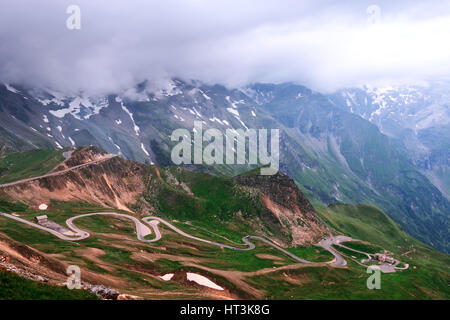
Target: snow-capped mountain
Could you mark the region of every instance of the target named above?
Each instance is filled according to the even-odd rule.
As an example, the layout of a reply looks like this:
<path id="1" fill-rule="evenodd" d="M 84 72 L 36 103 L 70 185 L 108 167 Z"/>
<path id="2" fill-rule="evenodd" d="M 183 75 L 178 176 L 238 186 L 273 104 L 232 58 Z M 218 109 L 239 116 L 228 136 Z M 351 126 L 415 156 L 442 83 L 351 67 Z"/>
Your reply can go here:
<path id="1" fill-rule="evenodd" d="M 170 153 L 174 143 L 170 138 L 174 129 L 183 128 L 193 131 L 195 121 L 200 121 L 205 129 L 214 128 L 222 131 L 252 128 L 257 129 L 280 129 L 280 169 L 294 178 L 311 200 L 328 204 L 337 201 L 351 203 L 373 203 L 380 207 L 414 236 L 444 251 L 448 251 L 448 215 L 450 203 L 432 183 L 419 170 L 419 161 L 403 143 L 398 143 L 398 135 L 407 130 L 429 150 L 436 139 L 424 138 L 425 133 L 437 127 L 424 124 L 439 124 L 438 128 L 449 128 L 441 118 L 435 116 L 434 122 L 419 116 L 420 101 L 428 101 L 427 95 L 396 93 L 371 89 L 350 89 L 331 95 L 322 94 L 295 84 L 257 84 L 238 89 L 228 89 L 220 85 L 208 85 L 195 81 L 173 79 L 159 85 L 143 83 L 126 91 L 103 96 L 88 96 L 84 94 L 66 94 L 46 89 L 28 88 L 15 84 L 0 85 L 0 146 L 18 150 L 34 148 L 60 148 L 83 145 L 96 145 L 112 153 L 120 153 L 128 159 L 171 166 Z M 222 165 L 213 168 L 205 166 L 192 168 L 230 175 L 250 169 L 249 165 L 232 166 Z M 389 119 L 394 106 L 387 94 L 397 99 L 397 105 L 403 108 L 392 125 L 379 126 L 385 135 L 373 124 L 380 119 Z M 416 110 L 412 118 L 421 120 L 409 125 L 423 124 L 419 131 L 403 125 L 412 110 Z M 443 159 L 442 155 L 437 153 L 436 158 Z M 430 108 L 438 108 L 431 102 Z"/>
<path id="2" fill-rule="evenodd" d="M 256 118 L 255 103 L 238 90 L 227 91 L 222 87 L 210 87 L 186 83 L 179 80 L 170 80 L 162 86 L 149 91 L 145 88 L 134 88 L 121 94 L 94 97 L 81 95 L 66 95 L 50 90 L 27 89 L 9 84 L 0 87 L 0 93 L 3 98 L 1 126 L 6 130 L 17 135 L 23 145 L 33 147 L 52 146 L 56 148 L 87 144 L 96 144 L 111 152 L 120 152 L 128 158 L 152 163 L 156 156 L 151 146 L 153 140 L 167 141 L 172 129 L 180 126 L 192 129 L 194 121 L 202 121 L 205 127 L 218 127 L 224 130 L 228 128 L 249 128 L 244 121 L 254 122 Z"/>
<path id="3" fill-rule="evenodd" d="M 450 83 L 438 83 L 433 85 L 421 86 L 376 87 L 364 86 L 362 88 L 344 89 L 331 96 L 333 102 L 345 107 L 351 112 L 355 113 L 372 122 L 378 125 L 382 132 L 390 135 L 395 136 L 405 129 L 409 129 L 416 133 L 419 131 L 432 127 L 450 125 Z"/>
<path id="4" fill-rule="evenodd" d="M 360 116 L 377 125 L 382 132 L 401 141 L 410 152 L 411 157 L 416 166 L 450 199 L 450 82 L 441 81 L 421 85 L 389 87 L 373 87 L 365 86 L 361 88 L 344 89 L 330 96 L 330 100 L 338 107 Z"/>

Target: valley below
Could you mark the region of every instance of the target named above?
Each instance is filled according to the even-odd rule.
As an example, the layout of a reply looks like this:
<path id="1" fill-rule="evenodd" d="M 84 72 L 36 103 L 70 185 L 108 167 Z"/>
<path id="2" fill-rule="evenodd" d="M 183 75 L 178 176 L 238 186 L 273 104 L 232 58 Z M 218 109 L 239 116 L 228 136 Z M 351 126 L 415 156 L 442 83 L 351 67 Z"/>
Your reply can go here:
<path id="1" fill-rule="evenodd" d="M 407 234 L 382 211 L 371 205 L 353 205 L 338 203 L 330 205 L 311 205 L 293 180 L 281 172 L 273 176 L 259 176 L 256 170 L 229 178 L 191 171 L 180 167 L 165 167 L 129 161 L 92 146 L 55 151 L 35 150 L 22 153 L 21 158 L 31 160 L 11 162 L 7 159 L 17 159 L 17 152 L 3 152 L 0 163 L 9 165 L 0 176 L 0 263 L 0 299 L 14 299 L 16 287 L 33 287 L 35 295 L 23 293 L 23 299 L 284 299 L 448 299 L 449 258 Z M 370 264 L 381 268 L 381 290 L 369 290 L 366 283 L 368 276 L 366 270 Z M 82 289 L 66 290 L 68 266 L 79 266 Z"/>
<path id="2" fill-rule="evenodd" d="M 450 42 L 450 1 L 271 1 L 149 1 L 39 1 L 3 0 L 0 11 L 0 302 L 17 317 L 18 311 L 51 314 L 50 303 L 62 307 L 78 317 L 119 317 L 119 312 L 154 317 L 161 312 L 166 319 L 279 319 L 305 316 L 308 307 L 316 317 L 333 318 L 340 314 L 362 318 L 369 312 L 388 318 L 405 315 L 424 309 L 423 300 L 430 300 L 430 310 L 450 299 Z"/>

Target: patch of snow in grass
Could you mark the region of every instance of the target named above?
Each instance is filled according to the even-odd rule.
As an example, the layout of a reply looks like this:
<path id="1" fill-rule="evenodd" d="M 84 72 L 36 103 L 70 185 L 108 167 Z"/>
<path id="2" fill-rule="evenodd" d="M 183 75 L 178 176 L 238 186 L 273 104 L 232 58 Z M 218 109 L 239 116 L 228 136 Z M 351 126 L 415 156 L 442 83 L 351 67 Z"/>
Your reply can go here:
<path id="1" fill-rule="evenodd" d="M 172 273 L 168 273 L 170 274 L 166 274 L 162 276 L 160 276 L 161 279 L 165 281 L 169 281 L 173 278 L 174 274 Z"/>
<path id="2" fill-rule="evenodd" d="M 193 281 L 203 286 L 204 286 L 217 290 L 225 290 L 207 278 L 201 275 L 193 273 L 189 273 L 188 271 L 187 276 L 187 280 L 189 281 Z"/>

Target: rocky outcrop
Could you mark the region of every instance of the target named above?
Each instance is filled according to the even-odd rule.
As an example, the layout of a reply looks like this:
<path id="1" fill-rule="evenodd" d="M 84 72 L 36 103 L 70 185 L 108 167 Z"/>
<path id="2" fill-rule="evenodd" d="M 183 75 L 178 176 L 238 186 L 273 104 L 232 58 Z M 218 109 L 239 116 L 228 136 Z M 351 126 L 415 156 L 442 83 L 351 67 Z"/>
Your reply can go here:
<path id="1" fill-rule="evenodd" d="M 322 237 L 330 235 L 332 231 L 319 217 L 310 203 L 292 179 L 284 173 L 280 172 L 273 176 L 251 175 L 243 175 L 233 178 L 236 183 L 253 189 L 258 192 L 264 205 L 266 212 L 261 213 L 262 217 L 268 222 L 272 224 L 277 224 L 281 226 L 281 230 L 287 232 L 292 236 L 291 245 L 309 245 L 317 243 Z"/>
<path id="2" fill-rule="evenodd" d="M 120 294 L 117 290 L 103 286 L 104 285 L 91 285 L 88 289 L 89 291 L 106 300 L 117 300 Z"/>
<path id="3" fill-rule="evenodd" d="M 164 207 L 157 201 L 164 201 L 164 204 L 198 199 L 192 188 L 200 180 L 205 179 L 204 174 L 185 172 L 190 178 L 184 182 L 180 177 L 186 175 L 181 173 L 173 174 L 168 170 L 125 160 L 119 157 L 109 158 L 103 161 L 95 162 L 106 154 L 96 147 L 88 147 L 77 151 L 64 165 L 73 166 L 94 161 L 94 163 L 58 174 L 2 188 L 2 192 L 11 199 L 22 201 L 33 207 L 37 207 L 43 203 L 51 204 L 51 200 L 70 202 L 81 202 L 109 208 L 114 208 L 127 211 L 137 211 L 142 214 L 171 214 L 158 208 Z M 264 235 L 268 235 L 274 241 L 283 246 L 311 245 L 317 243 L 321 237 L 330 235 L 332 230 L 320 219 L 309 202 L 291 178 L 281 172 L 272 176 L 262 176 L 250 173 L 232 178 L 232 183 L 236 188 L 246 189 L 254 196 L 242 199 L 243 210 L 250 200 L 250 205 L 261 209 L 256 210 L 253 217 L 258 219 L 247 218 L 244 223 L 254 223 L 253 228 Z M 221 178 L 215 182 L 226 184 L 231 181 L 227 178 Z M 206 209 L 204 214 L 214 214 Z M 163 189 L 165 196 L 159 197 Z M 237 208 L 237 217 L 241 211 Z"/>
<path id="4" fill-rule="evenodd" d="M 132 162 L 117 157 L 108 160 L 73 170 L 60 175 L 50 176 L 36 180 L 3 188 L 2 190 L 9 198 L 27 203 L 29 205 L 35 207 L 42 203 L 50 203 L 50 200 L 91 203 L 96 205 L 130 211 L 129 205 L 137 202 L 144 189 L 144 185 L 142 177 L 148 169 L 145 165 Z"/>

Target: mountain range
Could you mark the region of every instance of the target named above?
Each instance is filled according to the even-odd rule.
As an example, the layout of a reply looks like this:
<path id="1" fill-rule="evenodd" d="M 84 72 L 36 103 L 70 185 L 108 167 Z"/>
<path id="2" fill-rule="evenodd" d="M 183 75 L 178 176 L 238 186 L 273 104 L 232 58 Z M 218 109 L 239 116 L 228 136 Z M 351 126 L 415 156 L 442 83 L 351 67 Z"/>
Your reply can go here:
<path id="1" fill-rule="evenodd" d="M 171 166 L 170 151 L 174 144 L 169 137 L 176 128 L 193 129 L 193 121 L 202 121 L 204 128 L 231 129 L 263 128 L 268 129 L 280 129 L 280 169 L 294 180 L 311 202 L 329 204 L 337 202 L 373 204 L 381 208 L 408 233 L 443 252 L 449 252 L 448 237 L 450 203 L 448 198 L 449 156 L 448 102 L 443 86 L 398 88 L 349 88 L 330 94 L 319 93 L 300 85 L 290 83 L 278 84 L 255 84 L 242 88 L 229 88 L 219 85 L 210 85 L 196 81 L 173 79 L 157 89 L 152 88 L 145 82 L 124 92 L 102 96 L 86 96 L 82 93 L 68 94 L 40 88 L 29 88 L 16 84 L 0 84 L 0 144 L 8 149 L 21 151 L 33 149 L 60 149 L 70 146 L 96 145 L 111 153 L 120 153 L 128 159 L 151 164 Z M 193 166 L 197 170 L 232 177 L 254 167 L 249 165 L 231 166 Z"/>
<path id="2" fill-rule="evenodd" d="M 274 175 L 260 175 L 259 168 L 231 177 L 226 177 L 188 170 L 177 166 L 164 167 L 131 161 L 108 153 L 95 146 L 18 152 L 3 148 L 0 152 L 0 299 L 214 299 L 448 299 L 448 255 L 440 253 L 407 234 L 381 210 L 371 205 L 359 204 L 312 205 L 291 178 L 280 172 Z M 367 264 L 382 269 L 382 290 L 368 290 Z M 68 266 L 80 268 L 81 290 L 68 290 Z M 394 263 L 380 263 L 379 258 L 388 255 Z"/>

